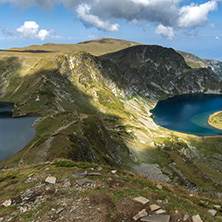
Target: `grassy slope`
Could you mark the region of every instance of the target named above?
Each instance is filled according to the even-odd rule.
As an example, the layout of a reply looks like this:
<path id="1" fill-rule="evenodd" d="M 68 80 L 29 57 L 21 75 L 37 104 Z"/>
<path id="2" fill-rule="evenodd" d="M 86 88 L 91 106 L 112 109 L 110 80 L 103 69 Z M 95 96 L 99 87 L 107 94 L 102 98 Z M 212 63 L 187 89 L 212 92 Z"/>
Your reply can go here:
<path id="1" fill-rule="evenodd" d="M 213 114 L 209 117 L 208 123 L 214 127 L 220 129 L 222 129 L 222 112 L 220 111 L 221 112 L 217 112 Z"/>
<path id="2" fill-rule="evenodd" d="M 190 197 L 190 192 L 180 187 L 164 184 L 161 190 L 157 188 L 157 183 L 146 178 L 126 171 L 122 171 L 118 169 L 116 174 L 111 173 L 112 168 L 108 166 L 104 166 L 100 176 L 92 176 L 88 178 L 97 182 L 97 186 L 92 187 L 86 185 L 81 188 L 76 185 L 76 180 L 73 176 L 74 173 L 86 171 L 91 172 L 96 172 L 97 165 L 88 163 L 80 163 L 63 160 L 58 160 L 52 163 L 44 163 L 36 165 L 27 166 L 14 170 L 4 171 L 0 171 L 0 204 L 8 199 L 13 199 L 13 205 L 9 207 L 0 206 L 0 217 L 5 217 L 10 215 L 11 221 L 33 221 L 33 219 L 37 219 L 41 221 L 45 221 L 48 215 L 57 218 L 62 216 L 75 219 L 78 215 L 80 219 L 84 215 L 84 221 L 87 221 L 87 217 L 91 208 L 96 212 L 99 210 L 99 218 L 94 217 L 94 221 L 122 221 L 123 218 L 128 221 L 140 210 L 145 208 L 149 209 L 148 205 L 143 206 L 132 201 L 133 197 L 143 196 L 149 199 L 151 204 L 157 204 L 167 211 L 167 214 L 171 215 L 171 221 L 175 222 L 179 220 L 182 221 L 185 214 L 194 215 L 199 214 L 203 221 L 212 222 L 219 219 L 214 218 L 208 213 L 208 209 L 212 209 L 215 204 L 222 205 L 221 201 L 213 200 L 193 194 Z M 30 190 L 35 192 L 30 196 L 35 199 L 41 196 L 40 204 L 29 202 L 33 207 L 25 213 L 20 213 L 19 208 L 26 205 L 22 205 L 19 201 L 21 197 L 25 192 Z M 57 180 L 55 185 L 47 185 L 44 181 L 48 175 L 56 176 Z M 70 209 L 78 207 L 81 202 L 85 203 L 80 210 L 83 215 L 76 211 L 73 215 Z M 62 207 L 63 211 L 60 215 L 53 213 L 52 208 L 57 210 Z M 63 185 L 66 181 L 70 181 L 72 185 L 66 189 Z M 217 216 L 221 216 L 221 212 L 217 212 Z M 27 182 L 29 177 L 30 182 Z M 101 214 L 104 217 L 101 219 Z"/>
<path id="3" fill-rule="evenodd" d="M 95 40 L 82 42 L 78 44 L 54 44 L 50 43 L 42 45 L 43 46 L 35 45 L 23 48 L 13 48 L 8 51 L 37 51 L 56 52 L 69 52 L 82 51 L 87 52 L 93 55 L 97 56 L 112 52 L 114 52 L 122 49 L 136 45 L 140 45 L 140 43 L 133 42 L 129 41 L 102 38 L 102 39 Z"/>
<path id="4" fill-rule="evenodd" d="M 199 138 L 170 131 L 156 126 L 150 117 L 150 109 L 156 104 L 138 94 L 123 100 L 121 96 L 122 91 L 111 91 L 109 87 L 114 83 L 98 69 L 97 59 L 84 53 L 75 52 L 63 54 L 68 49 L 62 45 L 49 45 L 43 48 L 36 47 L 27 50 L 39 50 L 64 51 L 49 53 L 17 52 L 1 51 L 1 69 L 5 72 L 6 80 L 10 78 L 10 83 L 7 87 L 7 91 L 1 93 L 2 101 L 15 102 L 17 106 L 14 112 L 15 116 L 30 113 L 46 117 L 36 126 L 36 137 L 21 151 L 0 165 L 16 166 L 23 156 L 24 163 L 29 163 L 50 160 L 59 157 L 70 158 L 75 160 L 95 162 L 104 164 L 115 165 L 118 159 L 120 167 L 127 168 L 137 160 L 136 164 L 145 163 L 158 163 L 172 179 L 178 177 L 173 183 L 184 185 L 184 181 L 172 169 L 169 164 L 174 161 L 178 169 L 191 181 L 201 188 L 203 192 L 210 194 L 210 190 L 219 192 L 221 188 L 214 184 L 221 183 L 221 161 L 212 161 L 215 155 L 220 156 L 222 148 L 221 138 Z M 100 41 L 81 44 L 77 45 L 81 51 L 88 50 L 92 53 L 99 55 L 129 46 L 132 43 L 116 40 L 105 40 L 105 43 Z M 70 66 L 70 57 L 75 61 L 75 66 Z M 37 95 L 41 96 L 40 101 L 36 102 Z M 130 159 L 126 146 L 130 149 Z M 13 67 L 10 59 L 13 55 Z M 120 86 L 125 84 L 122 79 Z M 166 148 L 161 148 L 164 143 Z"/>

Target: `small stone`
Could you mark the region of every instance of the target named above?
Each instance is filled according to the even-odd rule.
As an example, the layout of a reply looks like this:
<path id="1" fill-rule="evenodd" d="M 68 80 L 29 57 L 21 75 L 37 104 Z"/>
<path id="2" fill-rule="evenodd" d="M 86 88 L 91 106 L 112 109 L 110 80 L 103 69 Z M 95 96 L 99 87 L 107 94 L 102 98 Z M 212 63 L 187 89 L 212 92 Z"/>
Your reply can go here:
<path id="1" fill-rule="evenodd" d="M 35 174 L 33 173 L 32 173 L 28 175 L 28 178 L 33 176 Z"/>
<path id="2" fill-rule="evenodd" d="M 50 176 L 46 178 L 45 182 L 52 184 L 55 184 L 56 182 L 56 177 Z"/>
<path id="3" fill-rule="evenodd" d="M 18 213 L 14 212 L 9 215 L 12 216 L 12 217 L 16 215 Z"/>
<path id="4" fill-rule="evenodd" d="M 150 209 L 152 212 L 160 209 L 161 207 L 155 204 L 151 204 L 153 205 L 150 205 Z"/>
<path id="5" fill-rule="evenodd" d="M 4 207 L 8 207 L 11 206 L 12 202 L 10 198 L 9 200 L 4 201 L 2 204 Z"/>
<path id="6" fill-rule="evenodd" d="M 3 222 L 4 220 L 4 218 L 2 217 L 0 217 L 0 222 Z"/>
<path id="7" fill-rule="evenodd" d="M 164 210 L 160 209 L 156 211 L 156 214 L 161 214 L 166 213 L 166 210 Z"/>
<path id="8" fill-rule="evenodd" d="M 71 186 L 71 185 L 70 181 L 68 181 L 64 183 L 63 187 L 67 188 Z"/>
<path id="9" fill-rule="evenodd" d="M 97 172 L 91 172 L 93 173 L 89 173 L 88 176 L 102 176 L 102 174 Z"/>
<path id="10" fill-rule="evenodd" d="M 153 216 L 150 216 L 141 218 L 140 220 L 144 222 L 169 222 L 170 220 L 170 215 L 157 215 Z"/>
<path id="11" fill-rule="evenodd" d="M 22 213 L 26 213 L 28 211 L 27 207 L 20 207 L 20 212 Z"/>
<path id="12" fill-rule="evenodd" d="M 112 170 L 111 173 L 115 174 L 117 171 L 118 170 Z"/>
<path id="13" fill-rule="evenodd" d="M 219 205 L 214 205 L 214 208 L 219 209 L 222 207 Z"/>
<path id="14" fill-rule="evenodd" d="M 192 222 L 203 222 L 200 216 L 199 215 L 196 215 L 192 216 Z"/>
<path id="15" fill-rule="evenodd" d="M 101 167 L 97 167 L 96 170 L 98 171 L 102 171 L 104 169 Z"/>
<path id="16" fill-rule="evenodd" d="M 169 203 L 169 199 L 167 199 L 163 200 L 164 205 L 165 204 L 168 204 Z"/>
<path id="17" fill-rule="evenodd" d="M 144 205 L 148 203 L 149 203 L 149 199 L 148 199 L 144 197 L 141 196 L 139 197 L 134 198 L 134 200 Z"/>
<path id="18" fill-rule="evenodd" d="M 133 217 L 133 221 L 134 219 L 135 221 L 143 217 L 146 217 L 148 215 L 146 211 L 146 209 L 144 209 L 141 211 Z"/>
<path id="19" fill-rule="evenodd" d="M 217 211 L 213 209 L 209 209 L 211 210 L 207 210 L 209 211 L 207 212 L 213 216 L 216 216 L 217 212 Z"/>
<path id="20" fill-rule="evenodd" d="M 85 172 L 79 173 L 74 174 L 74 176 L 75 178 L 84 177 L 88 175 L 88 172 L 86 170 Z"/>
<path id="21" fill-rule="evenodd" d="M 162 190 L 163 188 L 163 186 L 159 184 L 157 186 L 158 189 Z"/>
<path id="22" fill-rule="evenodd" d="M 183 218 L 183 221 L 187 221 L 189 217 L 188 213 L 187 215 L 186 213 Z"/>
<path id="23" fill-rule="evenodd" d="M 191 197 L 195 196 L 193 194 L 189 194 L 190 198 Z"/>
<path id="24" fill-rule="evenodd" d="M 65 208 L 59 208 L 56 212 L 56 214 L 60 214 Z"/>
<path id="25" fill-rule="evenodd" d="M 76 180 L 76 183 L 81 186 L 83 186 L 83 185 L 88 183 L 92 184 L 93 182 L 93 181 L 86 178 L 82 179 Z"/>

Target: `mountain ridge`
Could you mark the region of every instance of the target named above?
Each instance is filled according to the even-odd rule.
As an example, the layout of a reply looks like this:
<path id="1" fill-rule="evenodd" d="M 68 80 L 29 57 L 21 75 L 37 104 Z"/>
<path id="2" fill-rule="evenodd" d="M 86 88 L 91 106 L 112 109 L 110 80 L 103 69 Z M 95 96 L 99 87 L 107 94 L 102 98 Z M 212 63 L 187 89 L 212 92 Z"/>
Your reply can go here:
<path id="1" fill-rule="evenodd" d="M 221 82 L 207 68 L 193 69 L 186 64 L 183 57 L 174 50 L 158 46 L 139 45 L 98 57 L 85 52 L 53 53 L 13 52 L 3 51 L 0 55 L 1 84 L 0 91 L 1 101 L 15 102 L 14 116 L 20 116 L 34 114 L 41 117 L 36 124 L 36 136 L 25 148 L 4 162 L 0 163 L 1 167 L 12 167 L 45 161 L 51 161 L 56 158 L 67 158 L 77 161 L 95 162 L 99 164 L 105 164 L 139 172 L 147 176 L 151 173 L 146 171 L 155 166 L 157 172 L 168 177 L 172 184 L 178 184 L 196 192 L 214 196 L 219 198 L 222 194 L 221 185 L 221 137 L 198 137 L 184 134 L 164 129 L 154 123 L 150 111 L 160 99 L 164 99 L 171 96 L 187 93 L 221 93 Z"/>

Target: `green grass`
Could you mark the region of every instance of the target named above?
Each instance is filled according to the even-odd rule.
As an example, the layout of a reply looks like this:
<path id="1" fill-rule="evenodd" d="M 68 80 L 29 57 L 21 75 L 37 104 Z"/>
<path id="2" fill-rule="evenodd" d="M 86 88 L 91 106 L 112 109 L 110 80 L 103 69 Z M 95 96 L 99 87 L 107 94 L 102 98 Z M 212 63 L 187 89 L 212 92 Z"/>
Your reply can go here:
<path id="1" fill-rule="evenodd" d="M 213 114 L 209 117 L 208 123 L 214 127 L 222 130 L 222 112 L 217 112 Z"/>
<path id="2" fill-rule="evenodd" d="M 157 203 L 157 200 L 169 200 L 169 204 L 160 204 L 172 215 L 177 209 L 180 213 L 184 214 L 188 213 L 190 215 L 200 214 L 202 219 L 209 222 L 214 221 L 214 218 L 207 213 L 207 209 L 211 209 L 214 204 L 222 204 L 222 201 L 214 201 L 206 197 L 195 195 L 192 197 L 189 196 L 189 191 L 177 186 L 163 185 L 163 190 L 158 190 L 156 182 L 151 181 L 144 177 L 136 175 L 126 171 L 118 170 L 116 175 L 109 174 L 112 168 L 103 165 L 102 176 L 91 178 L 104 185 L 101 188 L 88 190 L 80 192 L 76 192 L 75 190 L 66 191 L 59 188 L 56 195 L 49 195 L 37 209 L 23 214 L 17 214 L 14 219 L 19 219 L 23 221 L 30 221 L 42 216 L 47 213 L 53 208 L 57 209 L 59 207 L 53 203 L 59 200 L 72 197 L 77 199 L 86 197 L 106 195 L 110 196 L 112 201 L 110 210 L 106 217 L 111 218 L 116 214 L 116 204 L 124 198 L 130 198 L 139 196 L 143 196 L 149 199 L 151 203 Z M 43 182 L 48 175 L 56 176 L 58 185 L 64 178 L 69 179 L 73 185 L 75 183 L 75 179 L 72 174 L 84 170 L 91 171 L 91 169 L 100 166 L 95 164 L 72 162 L 71 160 L 58 160 L 53 163 L 48 165 L 42 164 L 26 166 L 19 169 L 12 170 L 8 172 L 6 171 L 0 171 L 0 178 L 6 178 L 0 182 L 1 192 L 5 194 L 0 195 L 0 202 L 14 197 L 18 195 L 23 191 L 34 187 L 38 182 Z M 0 217 L 4 215 L 5 216 L 18 211 L 19 203 L 13 206 L 5 208 L 1 208 Z M 110 180 L 116 180 L 124 184 L 124 190 L 122 187 L 110 188 L 108 184 Z M 29 183 L 24 183 L 30 173 L 34 173 L 35 177 L 40 178 L 39 180 Z M 13 183 L 16 179 L 16 189 L 9 191 L 15 187 Z M 205 204 L 207 200 L 211 204 L 209 205 Z M 222 215 L 219 211 L 217 215 Z M 17 175 L 15 179 L 13 175 Z"/>

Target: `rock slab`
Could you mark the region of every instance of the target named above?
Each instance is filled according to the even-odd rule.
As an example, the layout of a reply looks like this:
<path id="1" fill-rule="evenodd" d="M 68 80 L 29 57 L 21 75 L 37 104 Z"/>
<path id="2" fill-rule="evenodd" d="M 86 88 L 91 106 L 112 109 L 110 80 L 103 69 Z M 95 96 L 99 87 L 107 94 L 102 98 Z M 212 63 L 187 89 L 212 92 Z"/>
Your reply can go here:
<path id="1" fill-rule="evenodd" d="M 139 197 L 134 198 L 134 200 L 144 205 L 148 203 L 149 203 L 149 199 L 148 199 L 144 197 L 141 196 Z"/>
<path id="2" fill-rule="evenodd" d="M 199 215 L 196 215 L 192 216 L 192 222 L 203 222 L 200 216 Z"/>
<path id="3" fill-rule="evenodd" d="M 81 186 L 83 186 L 83 185 L 88 183 L 92 184 L 93 182 L 93 181 L 86 178 L 82 179 L 76 180 L 76 183 Z"/>
<path id="4" fill-rule="evenodd" d="M 166 210 L 160 209 L 156 211 L 156 214 L 161 214 L 166 213 Z"/>
<path id="5" fill-rule="evenodd" d="M 45 182 L 52 184 L 55 184 L 56 182 L 56 177 L 50 176 L 46 178 Z"/>
<path id="6" fill-rule="evenodd" d="M 150 205 L 150 209 L 152 212 L 160 209 L 161 207 L 155 204 L 151 204 L 153 205 Z"/>
<path id="7" fill-rule="evenodd" d="M 88 172 L 86 170 L 85 172 L 79 173 L 74 174 L 74 176 L 75 178 L 84 177 L 88 175 Z"/>
<path id="8" fill-rule="evenodd" d="M 146 222 L 169 222 L 170 220 L 170 215 L 157 215 L 153 216 L 150 216 L 141 218 L 141 221 Z"/>
<path id="9" fill-rule="evenodd" d="M 139 219 L 143 217 L 146 217 L 148 215 L 146 211 L 146 209 L 144 209 L 141 211 L 133 217 L 133 220 L 137 221 Z"/>
<path id="10" fill-rule="evenodd" d="M 8 207 L 11 206 L 12 202 L 10 198 L 9 200 L 4 201 L 2 204 L 4 207 Z"/>
<path id="11" fill-rule="evenodd" d="M 209 211 L 207 212 L 213 216 L 216 216 L 217 212 L 217 211 L 213 209 L 209 209 L 211 210 L 207 210 Z"/>

